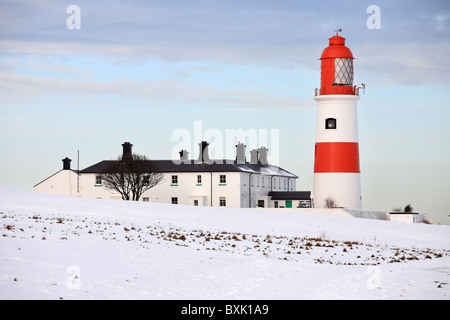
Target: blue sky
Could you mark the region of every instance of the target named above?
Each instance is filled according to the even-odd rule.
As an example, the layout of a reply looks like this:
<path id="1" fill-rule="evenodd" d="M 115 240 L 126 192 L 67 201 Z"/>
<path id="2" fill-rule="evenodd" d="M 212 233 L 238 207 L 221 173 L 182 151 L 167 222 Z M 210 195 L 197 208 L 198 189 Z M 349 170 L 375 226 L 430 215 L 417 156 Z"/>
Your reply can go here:
<path id="1" fill-rule="evenodd" d="M 203 130 L 217 130 L 224 135 L 227 129 L 279 131 L 279 165 L 299 175 L 298 190 L 309 190 L 312 178 L 315 135 L 315 114 L 314 89 L 320 85 L 320 55 L 336 28 L 340 28 L 354 56 L 355 84 L 367 83 L 358 105 L 363 208 L 388 210 L 410 204 L 418 211 L 427 213 L 444 223 L 450 224 L 450 168 L 449 84 L 450 76 L 450 4 L 446 1 L 235 1 L 24 1 L 0 1 L 0 149 L 0 184 L 31 190 L 33 185 L 61 168 L 61 160 L 68 155 L 76 166 L 77 149 L 81 152 L 80 167 L 84 168 L 100 160 L 116 158 L 124 141 L 132 141 L 134 151 L 155 159 L 168 159 L 177 143 L 170 138 L 177 129 L 185 129 L 193 133 L 195 121 L 201 121 Z M 80 30 L 68 30 L 66 8 L 72 4 L 80 6 Z M 367 29 L 368 8 L 372 3 L 380 7 L 381 29 Z M 192 141 L 191 155 L 197 155 L 197 141 Z"/>

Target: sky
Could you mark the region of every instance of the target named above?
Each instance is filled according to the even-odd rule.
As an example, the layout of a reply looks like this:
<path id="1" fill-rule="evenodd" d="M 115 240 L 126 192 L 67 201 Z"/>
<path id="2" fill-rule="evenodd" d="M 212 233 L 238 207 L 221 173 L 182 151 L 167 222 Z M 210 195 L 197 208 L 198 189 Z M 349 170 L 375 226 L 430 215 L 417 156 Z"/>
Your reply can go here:
<path id="1" fill-rule="evenodd" d="M 269 160 L 298 175 L 297 190 L 311 190 L 313 176 L 316 110 L 313 91 L 320 86 L 320 56 L 338 27 L 354 57 L 355 85 L 365 83 L 366 87 L 358 103 L 358 122 L 363 209 L 390 210 L 411 204 L 415 211 L 428 214 L 442 223 L 450 225 L 450 125 L 450 62 L 450 3 L 446 1 L 308 1 L 271 0 L 113 1 L 0 1 L 0 180 L 0 185 L 29 190 L 36 184 L 62 168 L 62 158 L 72 158 L 72 167 L 84 168 L 104 159 L 115 159 L 122 151 L 121 143 L 128 141 L 133 144 L 133 151 L 154 159 L 171 159 L 183 146 L 196 158 L 200 140 L 210 140 L 212 156 L 234 157 L 234 146 L 239 138 L 232 133 L 247 132 L 247 150 L 261 146 L 269 147 Z M 368 10 L 375 4 L 379 11 Z M 73 11 L 70 5 L 76 5 L 79 11 Z"/>

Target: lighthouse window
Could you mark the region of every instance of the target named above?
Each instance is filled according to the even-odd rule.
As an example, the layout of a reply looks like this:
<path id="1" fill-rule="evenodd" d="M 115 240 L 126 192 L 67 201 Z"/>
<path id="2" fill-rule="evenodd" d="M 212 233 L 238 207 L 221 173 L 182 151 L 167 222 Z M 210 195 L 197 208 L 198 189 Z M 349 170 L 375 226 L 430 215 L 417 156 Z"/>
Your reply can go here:
<path id="1" fill-rule="evenodd" d="M 353 80 L 353 70 L 352 59 L 346 58 L 335 58 L 335 80 L 333 84 L 333 85 L 342 86 L 352 86 Z"/>
<path id="2" fill-rule="evenodd" d="M 325 124 L 325 129 L 337 129 L 337 122 L 335 118 L 327 118 Z"/>

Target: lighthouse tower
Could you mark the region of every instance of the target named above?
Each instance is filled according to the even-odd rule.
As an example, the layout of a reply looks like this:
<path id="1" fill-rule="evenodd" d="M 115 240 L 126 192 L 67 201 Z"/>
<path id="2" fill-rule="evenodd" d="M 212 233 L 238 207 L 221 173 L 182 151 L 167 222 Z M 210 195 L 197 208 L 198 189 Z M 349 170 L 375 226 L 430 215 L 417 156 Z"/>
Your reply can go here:
<path id="1" fill-rule="evenodd" d="M 330 203 L 334 206 L 361 209 L 361 193 L 357 118 L 357 102 L 359 98 L 359 90 L 353 84 L 353 55 L 349 48 L 345 46 L 345 38 L 338 35 L 339 29 L 334 37 L 329 38 L 329 46 L 325 48 L 321 56 L 321 80 L 320 91 L 316 90 L 314 99 L 317 104 L 316 137 L 315 154 L 313 195 L 314 207 L 318 208 L 329 207 Z"/>

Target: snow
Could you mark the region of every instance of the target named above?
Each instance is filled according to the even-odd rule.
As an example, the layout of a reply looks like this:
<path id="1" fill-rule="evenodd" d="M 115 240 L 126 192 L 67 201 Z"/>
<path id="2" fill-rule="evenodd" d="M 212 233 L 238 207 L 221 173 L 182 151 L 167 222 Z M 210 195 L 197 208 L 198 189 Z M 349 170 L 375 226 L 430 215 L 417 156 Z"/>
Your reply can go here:
<path id="1" fill-rule="evenodd" d="M 0 187 L 0 299 L 267 299 L 448 299 L 450 295 L 450 226 L 417 224 L 296 212 L 249 209 L 214 208 L 46 195 Z"/>

